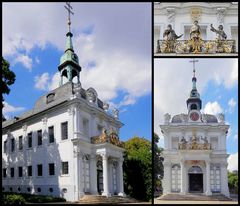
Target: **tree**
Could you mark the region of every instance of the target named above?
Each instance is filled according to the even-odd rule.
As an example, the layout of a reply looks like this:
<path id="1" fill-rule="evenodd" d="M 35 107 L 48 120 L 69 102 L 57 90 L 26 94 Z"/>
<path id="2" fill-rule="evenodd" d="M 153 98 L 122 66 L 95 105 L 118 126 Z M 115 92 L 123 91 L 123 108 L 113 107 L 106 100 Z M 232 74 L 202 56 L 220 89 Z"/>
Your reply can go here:
<path id="1" fill-rule="evenodd" d="M 10 65 L 8 61 L 6 61 L 2 56 L 2 83 L 1 87 L 2 91 L 2 108 L 4 107 L 3 100 L 4 102 L 3 94 L 9 94 L 10 90 L 9 86 L 13 84 L 15 81 L 15 76 L 14 72 L 9 69 Z M 3 115 L 2 116 L 2 121 L 5 121 L 5 119 Z"/>
<path id="2" fill-rule="evenodd" d="M 237 194 L 238 192 L 238 173 L 236 173 L 228 172 L 228 184 L 230 191 L 230 192 L 235 193 Z"/>
<path id="3" fill-rule="evenodd" d="M 151 199 L 152 195 L 152 153 L 151 142 L 144 138 L 134 137 L 129 140 L 125 142 L 125 150 L 123 167 L 124 173 L 124 189 L 127 194 L 134 198 L 141 200 L 147 201 Z"/>
<path id="4" fill-rule="evenodd" d="M 162 165 L 163 160 L 162 153 L 163 149 L 159 147 L 158 148 L 159 137 L 155 132 L 154 135 L 154 148 L 153 152 L 154 160 L 154 186 L 153 191 L 156 192 L 163 189 L 162 188 L 161 180 L 163 176 L 163 163 Z"/>

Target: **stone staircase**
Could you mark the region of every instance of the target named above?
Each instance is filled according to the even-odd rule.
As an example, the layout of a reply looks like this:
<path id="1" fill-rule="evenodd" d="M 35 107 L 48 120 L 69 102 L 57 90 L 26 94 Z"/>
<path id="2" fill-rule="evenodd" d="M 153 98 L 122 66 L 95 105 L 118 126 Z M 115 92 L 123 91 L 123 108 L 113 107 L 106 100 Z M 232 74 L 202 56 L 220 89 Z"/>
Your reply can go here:
<path id="1" fill-rule="evenodd" d="M 140 202 L 136 200 L 136 199 L 128 197 L 115 196 L 109 197 L 104 196 L 100 195 L 93 195 L 85 194 L 78 202 L 78 203 L 87 204 L 113 204 L 130 203 L 135 203 Z"/>
<path id="2" fill-rule="evenodd" d="M 180 200 L 187 201 L 231 201 L 232 199 L 225 196 L 221 194 L 214 194 L 211 196 L 207 196 L 203 194 L 199 193 L 188 193 L 184 195 L 182 194 L 171 193 L 169 194 L 163 195 L 156 199 L 161 200 L 173 200 L 182 201 Z"/>

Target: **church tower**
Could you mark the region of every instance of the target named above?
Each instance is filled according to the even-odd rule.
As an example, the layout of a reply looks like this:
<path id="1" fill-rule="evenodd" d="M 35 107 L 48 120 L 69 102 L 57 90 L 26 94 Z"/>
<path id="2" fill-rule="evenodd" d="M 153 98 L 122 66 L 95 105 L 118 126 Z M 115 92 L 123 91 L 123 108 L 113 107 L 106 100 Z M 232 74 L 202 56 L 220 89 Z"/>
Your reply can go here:
<path id="1" fill-rule="evenodd" d="M 66 35 L 67 37 L 66 48 L 64 53 L 60 59 L 60 63 L 58 67 L 59 73 L 60 71 L 60 86 L 63 85 L 63 78 L 64 76 L 67 78 L 68 82 L 72 82 L 73 78 L 76 77 L 77 77 L 77 83 L 80 83 L 80 77 L 81 67 L 79 64 L 79 62 L 78 57 L 74 51 L 72 42 L 72 38 L 73 34 L 71 33 L 71 29 L 70 27 L 71 23 L 70 14 L 74 14 L 72 13 L 70 4 L 67 4 L 68 6 L 69 7 L 65 6 L 65 7 L 68 11 L 68 32 Z"/>
<path id="2" fill-rule="evenodd" d="M 188 113 L 189 113 L 194 110 L 197 110 L 199 113 L 202 107 L 202 102 L 200 98 L 200 94 L 198 93 L 196 85 L 197 79 L 195 76 L 195 62 L 199 61 L 198 60 L 194 60 L 194 59 L 190 62 L 193 62 L 193 72 L 192 85 L 192 89 L 190 93 L 190 95 L 186 102 L 187 103 Z"/>

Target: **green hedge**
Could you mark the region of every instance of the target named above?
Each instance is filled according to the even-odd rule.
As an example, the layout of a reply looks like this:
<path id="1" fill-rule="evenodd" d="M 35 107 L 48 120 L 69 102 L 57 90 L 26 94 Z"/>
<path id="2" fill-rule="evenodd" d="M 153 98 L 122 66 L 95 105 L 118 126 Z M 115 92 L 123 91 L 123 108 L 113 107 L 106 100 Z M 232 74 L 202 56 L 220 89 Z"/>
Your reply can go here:
<path id="1" fill-rule="evenodd" d="M 12 205 L 21 204 L 25 204 L 26 202 L 25 198 L 18 194 L 4 194 L 3 197 L 3 204 L 6 205 Z"/>
<path id="2" fill-rule="evenodd" d="M 6 204 L 23 204 L 27 202 L 32 203 L 39 203 L 56 202 L 63 202 L 67 201 L 63 198 L 59 197 L 48 196 L 40 195 L 36 195 L 24 193 L 19 193 L 7 192 L 3 192 L 3 200 L 7 200 L 3 203 Z"/>

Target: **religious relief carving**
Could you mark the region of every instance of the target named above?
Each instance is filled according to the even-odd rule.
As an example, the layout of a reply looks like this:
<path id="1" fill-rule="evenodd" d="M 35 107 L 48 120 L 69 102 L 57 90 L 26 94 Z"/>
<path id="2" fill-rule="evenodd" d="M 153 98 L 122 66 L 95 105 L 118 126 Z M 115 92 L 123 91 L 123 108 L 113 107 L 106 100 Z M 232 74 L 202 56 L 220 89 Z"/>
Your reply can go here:
<path id="1" fill-rule="evenodd" d="M 204 142 L 205 143 L 200 143 L 198 138 L 197 138 L 195 134 L 194 134 L 190 142 L 187 142 L 183 136 L 179 144 L 178 145 L 179 150 L 210 150 L 211 148 L 210 142 L 209 144 L 208 141 L 207 137 L 201 138 Z"/>
<path id="2" fill-rule="evenodd" d="M 91 143 L 95 144 L 99 144 L 108 142 L 109 143 L 120 147 L 124 147 L 124 142 L 120 141 L 119 137 L 116 131 L 113 131 L 113 130 L 108 133 L 110 134 L 108 134 L 106 129 L 105 128 L 102 130 L 102 134 L 100 136 L 92 137 L 91 139 Z"/>

